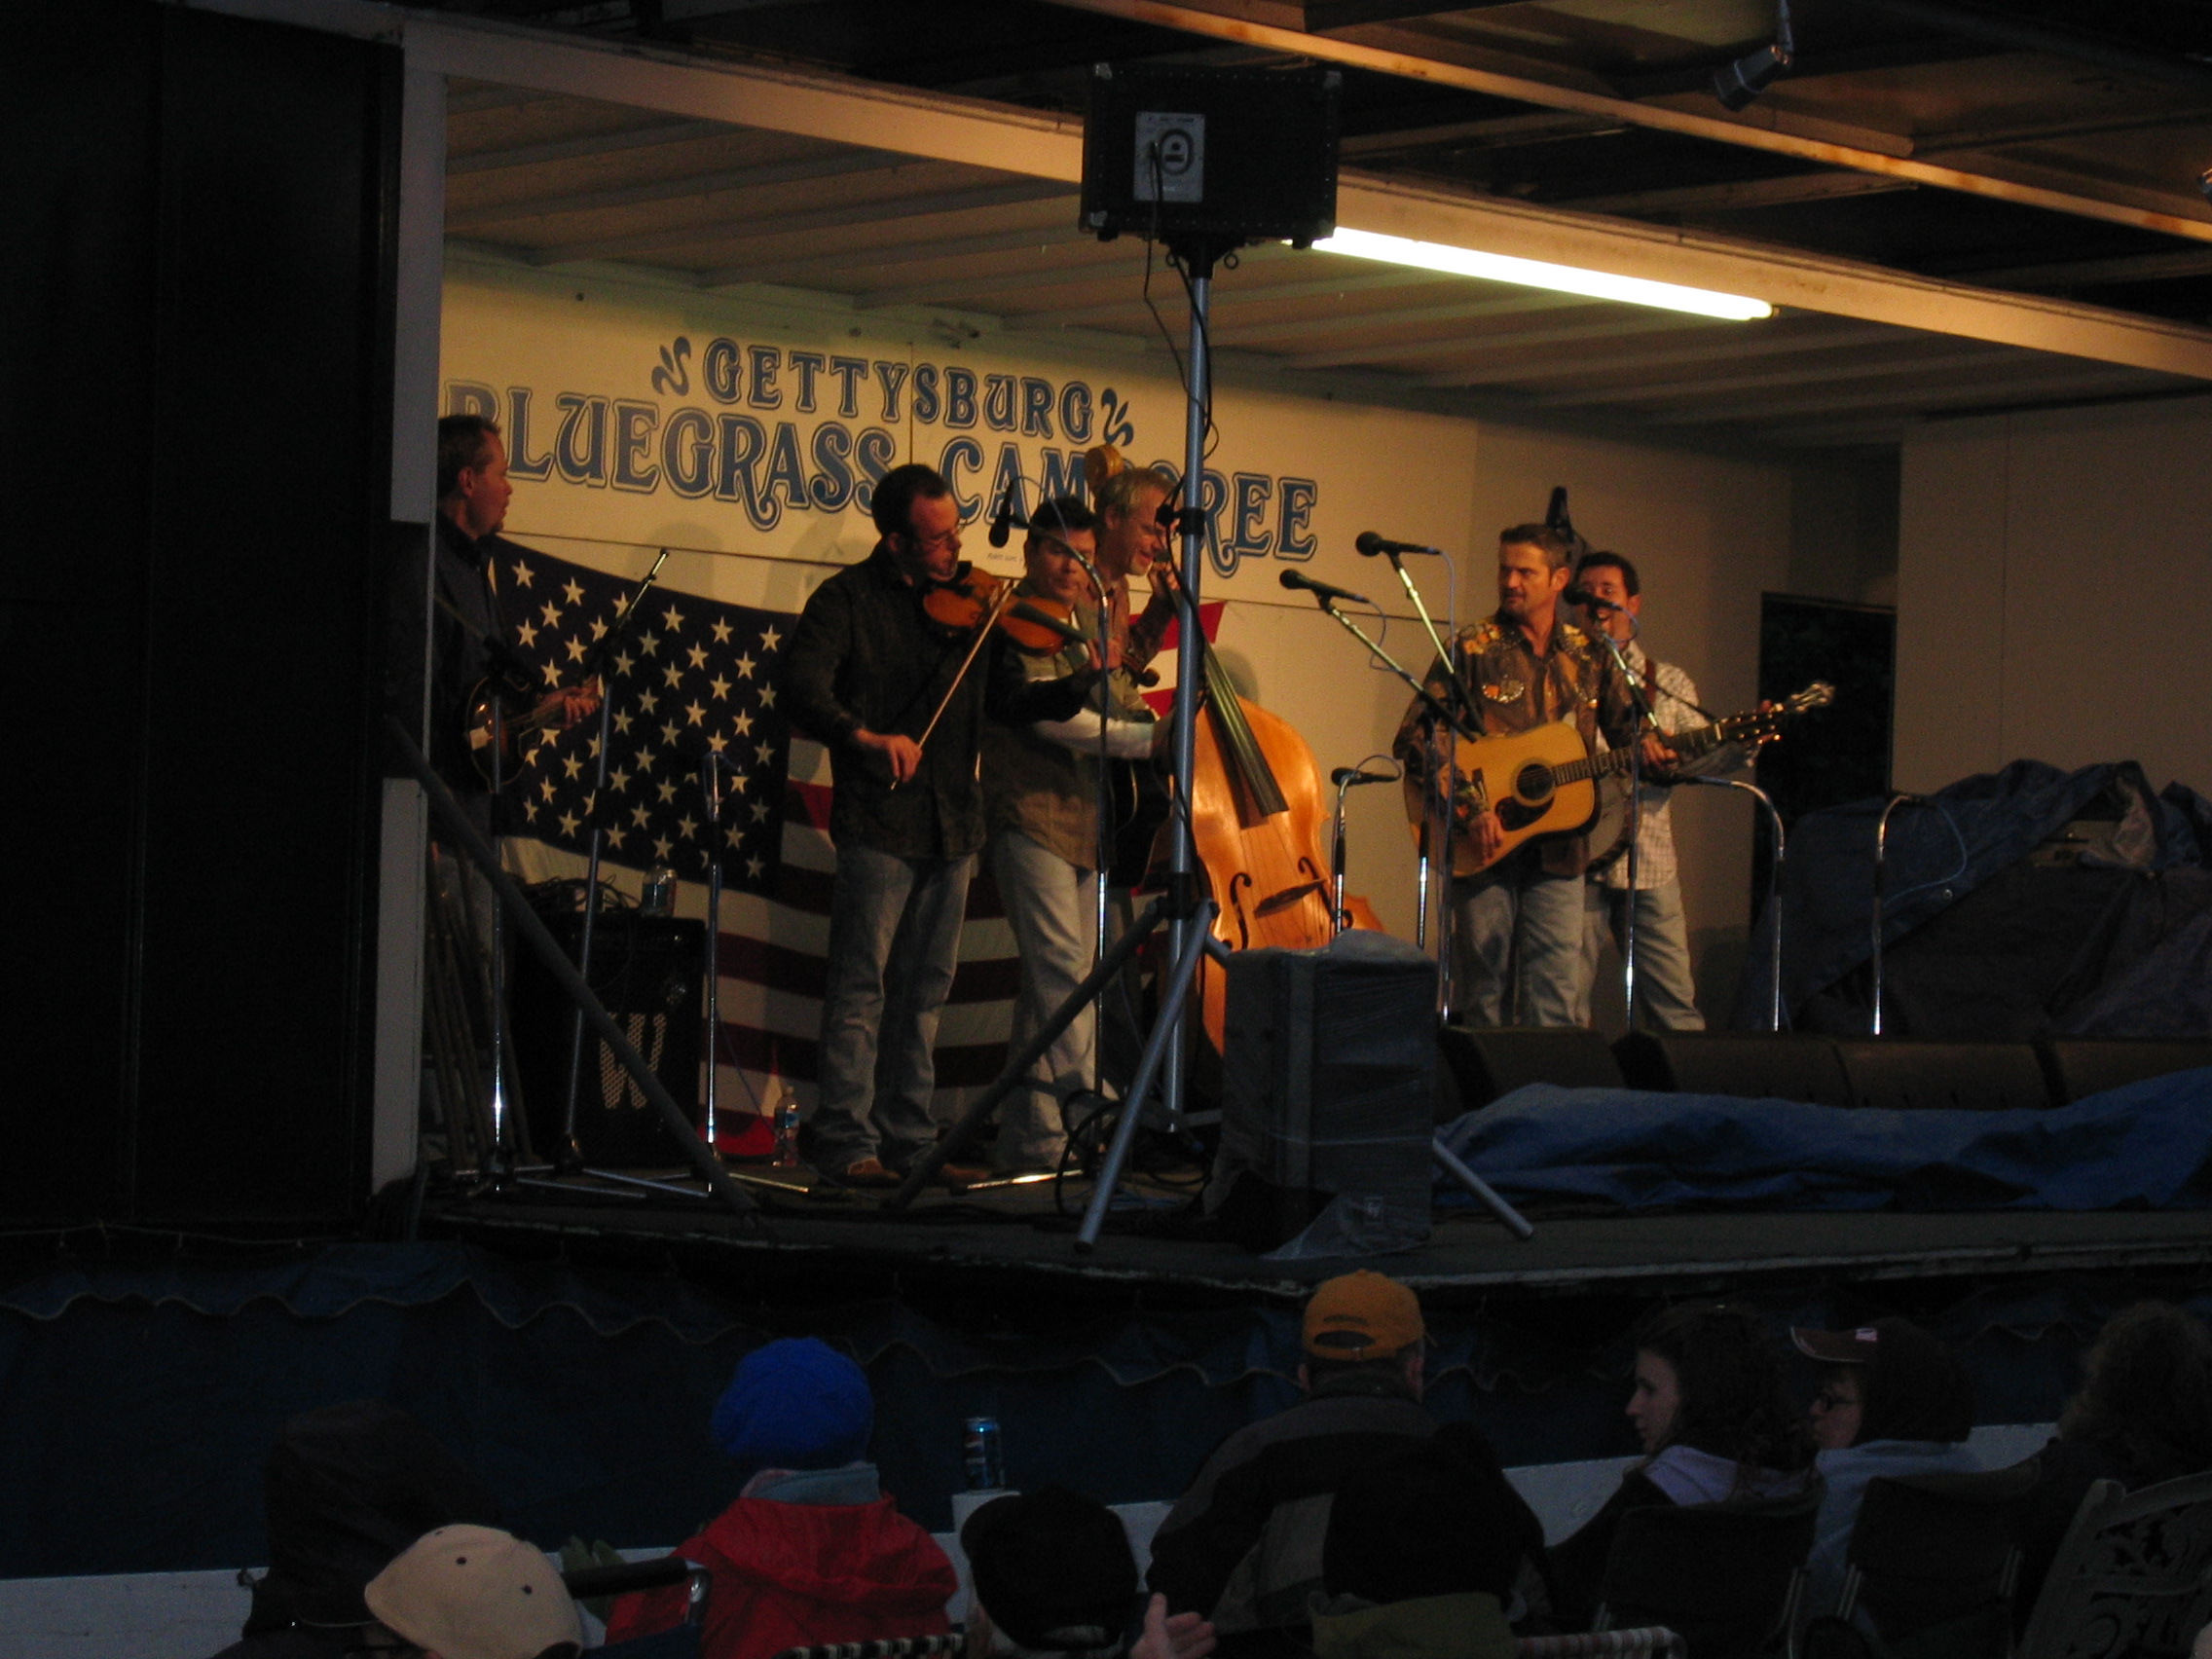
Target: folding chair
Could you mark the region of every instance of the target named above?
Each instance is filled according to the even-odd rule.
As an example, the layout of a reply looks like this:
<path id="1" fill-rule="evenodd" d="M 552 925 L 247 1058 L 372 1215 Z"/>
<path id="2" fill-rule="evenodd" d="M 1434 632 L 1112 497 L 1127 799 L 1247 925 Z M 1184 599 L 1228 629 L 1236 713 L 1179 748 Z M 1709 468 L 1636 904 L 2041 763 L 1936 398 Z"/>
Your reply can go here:
<path id="1" fill-rule="evenodd" d="M 1694 1659 L 1749 1659 L 1782 1646 L 1795 1613 L 1825 1484 L 1814 1476 L 1803 1493 L 1784 1498 L 1693 1505 L 1653 1505 L 1622 1515 L 1602 1581 L 1595 1629 L 1602 1632 L 1625 1625 L 1661 1626 L 1678 1634 Z"/>
<path id="2" fill-rule="evenodd" d="M 571 1597 L 580 1602 L 689 1582 L 685 1620 L 670 1630 L 594 1650 L 607 1659 L 700 1659 L 710 1579 L 707 1568 L 674 1555 L 626 1565 L 580 1568 L 562 1575 Z"/>
<path id="3" fill-rule="evenodd" d="M 1868 1484 L 1849 1545 L 1846 1573 L 1837 1605 L 1809 1624 L 1799 1648 L 1801 1659 L 2006 1659 L 2010 1647 L 2013 1595 L 2020 1565 L 2018 1529 L 2041 1471 L 2031 1462 L 1990 1472 L 1962 1472 L 1875 1479 Z"/>
<path id="4" fill-rule="evenodd" d="M 1634 1629 L 1518 1638 L 1516 1644 L 1516 1659 L 1582 1659 L 1586 1656 L 1637 1656 L 1663 1653 L 1682 1654 L 1685 1645 L 1677 1633 L 1663 1627 L 1645 1627 Z"/>
<path id="5" fill-rule="evenodd" d="M 2212 1620 L 2212 1472 L 2157 1484 L 2129 1494 L 2116 1480 L 2094 1484 L 2060 1545 L 2014 1659 L 2060 1659 L 2088 1655 L 2187 1655 L 2196 1633 Z"/>

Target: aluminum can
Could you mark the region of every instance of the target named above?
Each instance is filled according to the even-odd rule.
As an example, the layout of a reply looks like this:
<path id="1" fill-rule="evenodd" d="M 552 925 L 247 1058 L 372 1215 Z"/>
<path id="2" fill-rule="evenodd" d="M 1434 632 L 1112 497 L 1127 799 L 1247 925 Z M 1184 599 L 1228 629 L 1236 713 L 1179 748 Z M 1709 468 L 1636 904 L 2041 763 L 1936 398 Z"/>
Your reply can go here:
<path id="1" fill-rule="evenodd" d="M 965 1419 L 964 1455 L 968 1488 L 972 1491 L 1004 1490 L 1006 1483 L 1001 1427 L 996 1417 L 972 1417 Z"/>

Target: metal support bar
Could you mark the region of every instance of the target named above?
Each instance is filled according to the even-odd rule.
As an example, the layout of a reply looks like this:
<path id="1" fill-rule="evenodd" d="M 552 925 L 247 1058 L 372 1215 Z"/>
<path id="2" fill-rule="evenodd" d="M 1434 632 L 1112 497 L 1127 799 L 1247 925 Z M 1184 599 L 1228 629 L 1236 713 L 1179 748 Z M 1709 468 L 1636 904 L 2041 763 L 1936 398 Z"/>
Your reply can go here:
<path id="1" fill-rule="evenodd" d="M 884 1209 L 898 1210 L 906 1207 L 942 1165 L 957 1154 L 979 1124 L 1014 1088 L 1026 1083 L 1030 1069 L 1104 986 L 1123 971 L 1137 949 L 1165 917 L 1164 900 L 1155 899 L 1134 924 L 1097 960 L 1092 970 L 1019 1051 L 1012 1054 L 993 1086 L 969 1106 L 947 1133 L 924 1151 L 909 1169 L 900 1187 L 884 1201 Z"/>
<path id="2" fill-rule="evenodd" d="M 1782 903 L 1786 849 L 1786 831 L 1778 807 L 1767 793 L 1751 783 L 1729 778 L 1692 776 L 1677 780 L 1683 784 L 1737 790 L 1755 797 L 1765 809 L 1774 841 L 1768 891 L 1768 914 L 1773 925 L 1770 945 L 1770 1031 L 1780 1033 L 1784 1028 L 1784 1004 L 1782 981 L 1784 913 Z"/>
<path id="3" fill-rule="evenodd" d="M 1521 1241 L 1532 1239 L 1534 1230 L 1530 1223 L 1445 1144 L 1442 1134 L 1432 1136 L 1431 1147 L 1432 1157 L 1454 1180 L 1484 1205 Z"/>
<path id="4" fill-rule="evenodd" d="M 734 1182 L 701 1142 L 687 1116 L 590 989 L 585 980 L 499 866 L 493 848 L 471 823 L 402 723 L 387 715 L 386 726 L 398 754 L 424 786 L 432 807 L 463 853 L 482 870 L 559 987 L 580 1011 L 656 1110 L 697 1174 L 735 1215 L 758 1221 L 758 1204 Z"/>
<path id="5" fill-rule="evenodd" d="M 1204 898 L 1184 923 L 1184 940 L 1171 973 L 1160 988 L 1161 1015 L 1156 1022 L 1127 1095 L 1124 1099 L 1113 1141 L 1099 1172 L 1075 1244 L 1079 1253 L 1089 1254 L 1094 1247 L 1141 1122 L 1145 1099 L 1179 1032 L 1180 1020 L 1167 1017 L 1166 1010 L 1180 1007 L 1189 994 L 1198 962 L 1209 945 L 1219 946 L 1210 934 L 1214 908 L 1213 901 Z"/>

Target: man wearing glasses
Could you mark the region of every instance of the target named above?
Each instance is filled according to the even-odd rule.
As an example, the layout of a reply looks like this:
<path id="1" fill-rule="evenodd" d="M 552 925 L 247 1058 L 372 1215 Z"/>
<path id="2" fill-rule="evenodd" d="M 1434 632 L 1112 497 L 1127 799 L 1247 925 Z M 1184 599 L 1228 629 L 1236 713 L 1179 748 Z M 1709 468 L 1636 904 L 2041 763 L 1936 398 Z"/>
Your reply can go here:
<path id="1" fill-rule="evenodd" d="M 1090 664 L 1051 680 L 1030 680 L 1016 654 L 1000 641 L 986 642 L 972 671 L 955 681 L 974 637 L 931 619 L 923 598 L 959 571 L 959 508 L 945 480 L 931 467 L 910 463 L 891 470 L 875 485 L 870 511 L 880 538 L 867 558 L 831 575 L 810 597 L 784 653 L 778 679 L 791 725 L 830 750 L 834 786 L 830 832 L 837 850 L 820 1033 L 816 1107 L 804 1132 L 804 1149 L 819 1170 L 849 1187 L 892 1187 L 933 1140 L 934 1045 L 940 1012 L 951 985 L 969 884 L 986 830 L 978 756 L 987 716 L 1017 724 L 1073 718 L 1098 680 Z M 940 1178 L 960 1186 L 984 1177 L 980 1168 L 946 1164 Z M 925 745 L 919 740 L 941 701 L 944 707 Z"/>
<path id="2" fill-rule="evenodd" d="M 981 747 L 991 866 L 1016 940 L 1022 975 L 1011 1040 L 1019 1047 L 1060 1007 L 1093 966 L 1095 942 L 1101 694 L 1109 699 L 1102 748 L 1108 762 L 1148 762 L 1164 728 L 1119 675 L 1072 719 L 987 724 Z M 993 1164 L 1003 1173 L 1052 1170 L 1064 1150 L 1070 1100 L 1095 1088 L 1095 1009 L 1087 1008 L 1069 1024 L 1002 1111 Z M 1091 509 L 1071 497 L 1046 501 L 1030 519 L 1019 595 L 1067 608 L 1084 640 L 1098 630 L 1097 597 L 1088 566 L 1097 569 L 1097 524 Z M 1024 670 L 1033 680 L 1052 680 L 1088 665 L 1091 655 L 1080 639 L 1053 654 L 1024 654 Z"/>

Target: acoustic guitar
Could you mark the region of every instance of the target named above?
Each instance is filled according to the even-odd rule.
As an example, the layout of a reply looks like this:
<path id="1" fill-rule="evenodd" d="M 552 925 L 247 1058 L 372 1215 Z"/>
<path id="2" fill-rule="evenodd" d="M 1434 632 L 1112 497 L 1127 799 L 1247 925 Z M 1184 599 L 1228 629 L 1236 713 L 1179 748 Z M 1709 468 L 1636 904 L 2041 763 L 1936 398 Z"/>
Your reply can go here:
<path id="1" fill-rule="evenodd" d="M 1609 858 L 1625 851 L 1628 785 L 1633 750 L 1610 750 L 1593 756 L 1574 722 L 1562 720 L 1515 733 L 1456 741 L 1459 790 L 1455 804 L 1453 874 L 1476 875 L 1530 840 L 1592 832 L 1592 844 Z M 1834 687 L 1818 681 L 1774 708 L 1731 715 L 1712 724 L 1664 736 L 1664 742 L 1683 760 L 1692 760 L 1731 742 L 1754 746 L 1778 738 L 1785 721 L 1834 702 Z M 1497 853 L 1490 860 L 1479 859 L 1465 827 L 1486 805 L 1494 808 L 1505 835 Z M 1419 791 L 1407 791 L 1416 838 L 1422 829 Z M 1617 818 L 1609 825 L 1602 820 L 1608 804 Z"/>

